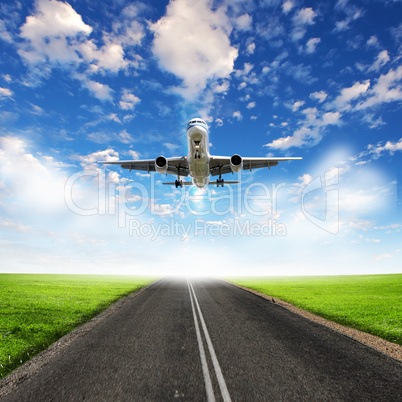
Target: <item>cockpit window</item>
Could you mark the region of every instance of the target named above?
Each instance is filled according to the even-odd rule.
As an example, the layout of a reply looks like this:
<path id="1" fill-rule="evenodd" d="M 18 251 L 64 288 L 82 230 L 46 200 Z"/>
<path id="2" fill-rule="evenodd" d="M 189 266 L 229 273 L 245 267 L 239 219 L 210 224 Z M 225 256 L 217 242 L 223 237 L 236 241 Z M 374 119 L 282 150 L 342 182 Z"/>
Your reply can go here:
<path id="1" fill-rule="evenodd" d="M 195 119 L 190 121 L 189 120 L 188 126 L 192 125 L 193 124 L 202 124 L 206 126 L 207 124 L 206 125 L 205 121 L 197 119 Z"/>

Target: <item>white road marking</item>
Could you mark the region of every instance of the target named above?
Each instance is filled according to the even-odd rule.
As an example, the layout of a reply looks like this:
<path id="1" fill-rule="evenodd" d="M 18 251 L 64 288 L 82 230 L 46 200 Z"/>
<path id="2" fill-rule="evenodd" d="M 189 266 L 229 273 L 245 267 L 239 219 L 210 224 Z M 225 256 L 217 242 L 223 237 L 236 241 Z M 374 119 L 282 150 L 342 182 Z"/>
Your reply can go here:
<path id="1" fill-rule="evenodd" d="M 204 319 L 200 308 L 198 300 L 191 282 L 187 279 L 190 293 L 190 297 L 192 295 L 194 299 L 203 330 L 204 336 L 206 340 L 213 365 L 223 399 L 226 402 L 230 402 L 231 400 L 230 395 L 227 388 L 217 357 Z M 191 300 L 194 315 L 194 304 L 192 298 Z M 196 330 L 198 326 L 198 322 L 196 323 Z M 196 316 L 194 316 L 196 322 Z M 198 333 L 197 338 L 198 340 Z M 200 351 L 201 354 L 201 348 Z"/>
<path id="2" fill-rule="evenodd" d="M 205 385 L 207 396 L 207 400 L 211 402 L 215 402 L 215 398 L 211 381 L 205 353 L 198 322 L 194 305 L 192 293 L 190 287 L 188 279 L 187 282 L 189 289 L 191 303 L 193 314 L 196 332 L 199 349 L 203 372 Z"/>

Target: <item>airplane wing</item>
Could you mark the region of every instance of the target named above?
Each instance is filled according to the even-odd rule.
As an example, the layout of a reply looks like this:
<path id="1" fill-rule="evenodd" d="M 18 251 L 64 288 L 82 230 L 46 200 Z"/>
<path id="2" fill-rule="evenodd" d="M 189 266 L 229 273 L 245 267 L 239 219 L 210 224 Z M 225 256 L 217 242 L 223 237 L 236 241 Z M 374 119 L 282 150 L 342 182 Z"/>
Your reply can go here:
<path id="1" fill-rule="evenodd" d="M 142 171 L 149 172 L 156 172 L 155 163 L 155 159 L 148 159 L 146 160 L 129 160 L 107 161 L 97 161 L 97 163 L 119 165 L 125 169 Z M 179 174 L 178 173 L 178 168 L 180 171 L 180 176 L 189 176 L 189 170 L 187 161 L 186 157 L 176 157 L 166 158 L 168 164 L 167 173 L 175 175 Z"/>
<path id="2" fill-rule="evenodd" d="M 280 161 L 299 160 L 303 158 L 299 157 L 262 157 L 264 158 L 256 157 L 243 157 L 243 170 L 250 170 L 262 168 L 266 167 L 269 168 L 277 165 Z M 232 173 L 232 170 L 230 166 L 230 161 L 231 157 L 223 156 L 211 156 L 210 165 L 210 172 L 212 176 L 216 176 L 220 174 Z"/>

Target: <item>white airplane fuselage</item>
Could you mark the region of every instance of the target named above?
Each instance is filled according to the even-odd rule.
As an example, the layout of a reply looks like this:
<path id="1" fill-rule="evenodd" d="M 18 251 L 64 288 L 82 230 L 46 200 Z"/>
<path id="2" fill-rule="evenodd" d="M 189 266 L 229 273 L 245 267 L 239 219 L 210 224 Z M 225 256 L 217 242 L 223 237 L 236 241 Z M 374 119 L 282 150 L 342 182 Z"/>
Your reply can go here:
<path id="1" fill-rule="evenodd" d="M 189 168 L 189 173 L 195 186 L 199 188 L 204 188 L 209 185 L 210 170 L 209 165 L 210 161 L 209 146 L 209 133 L 207 125 L 200 119 L 195 119 L 190 121 L 187 127 L 187 131 L 188 151 L 187 160 Z"/>
<path id="2" fill-rule="evenodd" d="M 224 183 L 231 184 L 238 184 L 240 181 L 224 181 L 221 176 L 230 173 L 238 173 L 245 169 L 250 170 L 264 168 L 269 168 L 276 165 L 280 162 L 301 159 L 301 157 L 243 157 L 238 154 L 230 156 L 224 156 L 210 155 L 209 150 L 209 130 L 206 122 L 199 118 L 193 118 L 188 122 L 186 131 L 188 146 L 188 152 L 187 156 L 183 156 L 166 158 L 162 155 L 154 159 L 132 160 L 104 161 L 97 161 L 99 163 L 119 165 L 124 169 L 144 171 L 149 173 L 151 171 L 166 175 L 168 174 L 177 175 L 175 182 L 167 182 L 162 184 L 173 185 L 177 188 L 193 184 L 198 188 L 204 188 L 210 184 L 223 187 Z M 191 176 L 192 182 L 182 180 L 183 176 Z M 210 182 L 210 175 L 219 177 L 214 181 Z"/>

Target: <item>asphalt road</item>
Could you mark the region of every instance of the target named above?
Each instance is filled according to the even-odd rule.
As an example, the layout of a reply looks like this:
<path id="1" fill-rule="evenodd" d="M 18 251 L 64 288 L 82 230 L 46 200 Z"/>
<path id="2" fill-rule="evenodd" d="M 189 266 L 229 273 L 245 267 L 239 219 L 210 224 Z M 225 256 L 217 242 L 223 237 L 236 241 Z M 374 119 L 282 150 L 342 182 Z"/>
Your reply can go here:
<path id="1" fill-rule="evenodd" d="M 299 316 L 271 302 L 224 282 L 216 280 L 204 280 L 164 279 L 147 288 L 85 334 L 79 337 L 30 377 L 21 381 L 4 399 L 8 401 L 65 401 L 167 400 L 182 399 L 191 401 L 214 400 L 265 401 L 336 400 L 393 401 L 402 400 L 402 364 L 341 334 Z"/>

